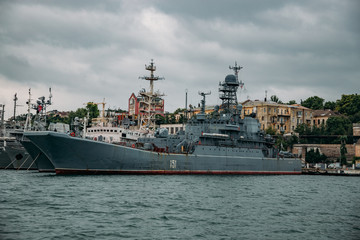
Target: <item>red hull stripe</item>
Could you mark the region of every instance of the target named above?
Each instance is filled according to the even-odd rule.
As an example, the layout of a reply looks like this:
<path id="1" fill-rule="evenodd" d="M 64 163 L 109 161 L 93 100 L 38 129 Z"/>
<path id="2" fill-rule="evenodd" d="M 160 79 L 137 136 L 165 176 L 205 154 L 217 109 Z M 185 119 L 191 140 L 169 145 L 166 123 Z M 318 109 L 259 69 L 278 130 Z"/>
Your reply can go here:
<path id="1" fill-rule="evenodd" d="M 55 170 L 56 169 L 50 170 L 52 169 L 46 170 L 48 169 L 45 170 L 41 169 L 43 170 L 39 170 L 39 172 L 44 173 L 49 173 L 53 172 L 54 174 Z"/>
<path id="2" fill-rule="evenodd" d="M 87 170 L 65 169 L 56 169 L 55 172 L 62 175 L 67 174 L 86 174 L 90 175 L 101 174 L 113 174 L 136 175 L 194 175 L 198 174 L 203 175 L 298 175 L 302 172 L 292 172 L 270 171 L 186 171 L 164 170 L 155 170 L 149 171 L 145 170 L 143 171 L 135 170 L 131 171 L 125 170 Z"/>

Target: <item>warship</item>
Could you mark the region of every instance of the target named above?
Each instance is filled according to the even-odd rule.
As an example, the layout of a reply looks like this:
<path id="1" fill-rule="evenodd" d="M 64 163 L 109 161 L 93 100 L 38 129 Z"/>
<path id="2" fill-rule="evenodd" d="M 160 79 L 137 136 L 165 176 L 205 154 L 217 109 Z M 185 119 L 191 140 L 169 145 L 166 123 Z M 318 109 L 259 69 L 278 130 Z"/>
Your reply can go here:
<path id="1" fill-rule="evenodd" d="M 6 147 L 8 142 L 10 141 L 14 141 L 13 139 L 6 137 L 1 137 L 0 140 L 0 169 L 13 169 L 12 161 L 10 159 L 6 151 Z"/>
<path id="2" fill-rule="evenodd" d="M 0 116 L 1 120 L 0 125 L 0 169 L 5 169 L 6 167 L 11 165 L 12 167 L 11 161 L 6 152 L 6 147 L 7 141 L 11 140 L 6 135 L 4 120 L 4 110 L 5 106 L 4 104 L 0 104 Z"/>
<path id="3" fill-rule="evenodd" d="M 18 106 L 16 103 L 18 99 L 15 92 L 14 99 L 14 113 L 13 117 L 14 121 L 10 124 L 6 124 L 4 120 L 4 109 L 5 105 L 1 104 L 2 110 L 0 110 L 1 118 L 0 149 L 0 168 L 5 169 L 14 169 L 18 170 L 31 169 L 36 169 L 36 165 L 31 164 L 32 162 L 31 156 L 29 155 L 25 149 L 20 143 L 20 139 L 23 133 L 24 129 L 20 124 L 15 121 L 16 113 L 16 107 Z"/>
<path id="4" fill-rule="evenodd" d="M 119 142 L 115 144 L 73 137 L 62 133 L 45 131 L 41 132 L 24 132 L 25 136 L 42 151 L 45 156 L 51 161 L 57 174 L 301 174 L 301 163 L 300 159 L 290 154 L 282 154 L 275 146 L 273 138 L 262 131 L 259 122 L 254 116 L 241 118 L 242 105 L 237 102 L 237 91 L 240 84 L 238 77 L 238 72 L 241 68 L 235 62 L 235 67 L 230 67 L 236 73 L 227 75 L 224 80 L 219 83 L 219 97 L 223 104 L 216 106 L 214 112 L 210 114 L 205 114 L 206 96 L 211 93 L 199 92 L 202 97 L 201 104 L 201 112 L 187 122 L 184 131 L 180 131 L 175 135 L 169 135 L 167 129 L 156 129 L 154 137 L 141 137 L 134 143 Z M 147 123 L 151 123 L 151 118 L 147 118 Z M 151 91 L 147 94 L 151 97 Z"/>
<path id="5" fill-rule="evenodd" d="M 51 101 L 52 97 L 51 88 L 49 88 L 49 98 L 46 100 L 44 96 L 37 98 L 35 105 L 31 101 L 31 89 L 29 89 L 29 97 L 27 102 L 28 110 L 27 117 L 24 129 L 24 132 L 31 131 L 46 131 L 46 111 L 47 107 L 53 103 Z M 55 168 L 48 158 L 43 153 L 39 148 L 30 141 L 22 134 L 20 140 L 21 145 L 25 148 L 27 153 L 31 156 L 32 162 L 32 167 L 34 164 L 39 172 L 55 172 Z M 55 131 L 65 133 L 69 132 L 69 125 L 61 123 L 50 123 L 48 130 L 51 131 Z M 32 125 L 32 118 L 30 113 L 31 109 L 36 110 L 36 114 Z"/>

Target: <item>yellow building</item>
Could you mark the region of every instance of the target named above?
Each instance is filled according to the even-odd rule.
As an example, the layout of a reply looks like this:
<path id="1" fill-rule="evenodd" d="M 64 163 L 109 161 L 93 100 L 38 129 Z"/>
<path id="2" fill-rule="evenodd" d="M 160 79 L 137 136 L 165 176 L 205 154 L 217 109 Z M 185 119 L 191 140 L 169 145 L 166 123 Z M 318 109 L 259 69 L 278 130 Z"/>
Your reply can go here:
<path id="1" fill-rule="evenodd" d="M 322 125 L 324 125 L 325 126 L 327 121 L 329 117 L 337 116 L 341 115 L 340 114 L 329 109 L 325 109 L 327 110 L 314 110 L 313 113 L 312 125 L 318 127 L 319 127 Z"/>
<path id="2" fill-rule="evenodd" d="M 194 108 L 188 109 L 187 113 L 184 111 L 180 112 L 174 116 L 177 121 L 180 119 L 180 118 L 182 114 L 185 119 L 186 114 L 188 119 L 189 119 L 195 115 L 196 115 L 201 112 L 201 108 L 199 107 Z M 214 110 L 215 106 L 205 106 L 205 114 L 211 114 Z"/>
<path id="3" fill-rule="evenodd" d="M 295 130 L 298 125 L 305 123 L 311 126 L 312 110 L 308 108 L 302 106 L 298 104 L 289 105 L 281 104 L 269 101 L 264 101 L 254 100 L 256 101 L 247 100 L 242 104 L 243 106 L 242 117 L 249 116 L 254 113 L 256 114 L 256 117 L 259 121 L 261 125 L 261 129 L 265 130 L 270 127 L 274 129 L 278 133 L 284 134 L 287 133 L 291 133 Z"/>

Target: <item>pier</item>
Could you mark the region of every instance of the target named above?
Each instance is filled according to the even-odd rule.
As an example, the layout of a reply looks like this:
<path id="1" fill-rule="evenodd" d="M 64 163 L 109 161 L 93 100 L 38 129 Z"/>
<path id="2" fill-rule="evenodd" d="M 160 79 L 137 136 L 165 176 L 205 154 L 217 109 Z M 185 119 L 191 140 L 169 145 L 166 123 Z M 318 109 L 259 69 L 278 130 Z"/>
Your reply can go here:
<path id="1" fill-rule="evenodd" d="M 360 176 L 360 169 L 328 169 L 310 168 L 302 168 L 302 174 L 307 175 L 319 175 L 338 176 Z"/>

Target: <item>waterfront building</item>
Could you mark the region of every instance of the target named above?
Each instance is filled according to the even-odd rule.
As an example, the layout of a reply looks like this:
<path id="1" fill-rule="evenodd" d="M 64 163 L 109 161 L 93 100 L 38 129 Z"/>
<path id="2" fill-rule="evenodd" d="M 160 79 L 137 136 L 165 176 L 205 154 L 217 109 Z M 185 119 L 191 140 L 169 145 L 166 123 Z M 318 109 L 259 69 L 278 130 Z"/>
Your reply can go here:
<path id="1" fill-rule="evenodd" d="M 140 110 L 142 109 L 147 109 L 147 105 L 145 105 L 143 99 L 141 95 L 137 96 L 133 93 L 132 93 L 128 101 L 128 114 L 134 118 L 132 119 L 138 119 L 143 113 L 144 112 Z M 155 103 L 152 107 L 151 111 L 158 113 L 156 114 L 164 115 L 164 99 L 156 99 Z"/>
<path id="2" fill-rule="evenodd" d="M 255 116 L 259 121 L 261 125 L 261 129 L 264 130 L 268 129 L 270 127 L 274 129 L 277 133 L 284 134 L 289 133 L 293 133 L 297 126 L 304 123 L 311 126 L 312 110 L 308 108 L 304 107 L 299 104 L 295 104 L 291 105 L 281 104 L 270 101 L 248 100 L 242 103 L 243 106 L 242 117 L 247 116 Z"/>
<path id="3" fill-rule="evenodd" d="M 335 112 L 329 109 L 324 109 L 326 110 L 314 110 L 313 113 L 312 125 L 318 127 L 322 126 L 321 125 L 325 126 L 328 119 L 329 118 L 334 116 L 338 116 L 341 114 L 337 112 Z"/>
<path id="4" fill-rule="evenodd" d="M 173 135 L 177 133 L 179 131 L 184 131 L 185 127 L 184 128 L 184 124 L 162 124 L 161 123 L 160 128 L 165 128 L 167 129 L 169 134 Z"/>

